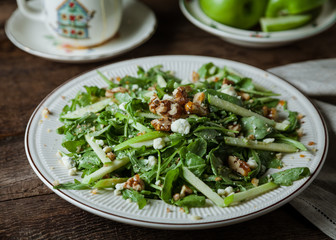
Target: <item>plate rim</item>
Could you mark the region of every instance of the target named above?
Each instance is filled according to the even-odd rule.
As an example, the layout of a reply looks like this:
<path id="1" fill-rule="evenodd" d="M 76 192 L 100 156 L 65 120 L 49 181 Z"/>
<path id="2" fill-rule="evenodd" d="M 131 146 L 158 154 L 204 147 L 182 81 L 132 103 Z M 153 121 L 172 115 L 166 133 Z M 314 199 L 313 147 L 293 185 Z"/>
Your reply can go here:
<path id="1" fill-rule="evenodd" d="M 64 82 L 51 91 L 37 106 L 30 117 L 25 131 L 24 142 L 26 155 L 31 166 L 41 181 L 45 184 L 55 193 L 63 199 L 84 210 L 104 218 L 128 224 L 144 227 L 172 230 L 185 229 L 206 229 L 235 224 L 244 221 L 258 217 L 276 209 L 287 203 L 308 187 L 313 181 L 315 179 L 322 168 L 327 156 L 329 144 L 328 128 L 322 114 L 315 104 L 310 98 L 306 96 L 296 87 L 289 82 L 274 74 L 267 71 L 248 64 L 236 61 L 214 57 L 195 55 L 159 55 L 155 56 L 151 56 L 125 60 L 96 67 L 81 73 Z M 106 211 L 82 202 L 68 195 L 65 191 L 53 189 L 53 184 L 41 173 L 34 160 L 29 148 L 29 135 L 33 121 L 39 111 L 43 107 L 43 103 L 49 99 L 60 88 L 78 78 L 93 71 L 113 65 L 134 61 L 139 61 L 152 58 L 166 58 L 174 57 L 178 58 L 185 57 L 191 57 L 208 59 L 210 58 L 221 61 L 222 60 L 240 64 L 242 66 L 253 68 L 255 70 L 261 71 L 277 78 L 292 86 L 296 90 L 301 93 L 304 98 L 307 99 L 317 113 L 324 131 L 325 144 L 324 146 L 323 153 L 317 167 L 314 171 L 301 186 L 289 195 L 281 199 L 273 204 L 259 210 L 227 219 L 207 222 L 174 223 L 162 222 L 158 222 L 123 216 Z"/>
<path id="2" fill-rule="evenodd" d="M 277 44 L 282 44 L 297 41 L 314 36 L 328 29 L 333 26 L 336 22 L 336 10 L 334 10 L 334 17 L 332 21 L 328 22 L 328 24 L 322 25 L 324 27 L 316 27 L 316 31 L 312 31 L 305 34 L 299 35 L 294 35 L 288 38 L 282 37 L 277 38 L 275 37 L 269 38 L 247 37 L 248 36 L 235 35 L 234 33 L 228 32 L 214 28 L 199 20 L 192 15 L 188 10 L 186 6 L 188 0 L 179 0 L 179 5 L 182 12 L 187 19 L 193 24 L 197 27 L 211 34 L 224 38 L 228 38 L 243 41 L 249 43 L 262 44 L 260 43 L 274 44 L 279 43 Z M 224 26 L 229 27 L 214 20 L 213 21 Z M 252 31 L 245 30 L 255 34 L 256 31 Z"/>
<path id="3" fill-rule="evenodd" d="M 22 15 L 18 8 L 13 11 L 10 16 L 6 21 L 4 28 L 5 29 L 5 33 L 9 40 L 17 47 L 23 51 L 38 57 L 58 62 L 73 63 L 87 63 L 101 61 L 108 59 L 117 57 L 127 52 L 131 51 L 140 46 L 146 42 L 155 34 L 157 27 L 158 23 L 157 18 L 154 12 L 145 4 L 140 1 L 132 0 L 127 0 L 132 3 L 134 2 L 144 7 L 150 14 L 153 18 L 153 22 L 149 27 L 148 25 L 148 30 L 145 35 L 140 39 L 142 40 L 137 40 L 135 44 L 130 45 L 119 51 L 112 53 L 104 53 L 92 55 L 90 56 L 74 55 L 54 54 L 43 51 L 39 51 L 38 49 L 34 49 L 25 45 L 18 39 L 14 35 L 10 29 L 10 26 L 14 20 L 14 18 L 21 14 Z"/>

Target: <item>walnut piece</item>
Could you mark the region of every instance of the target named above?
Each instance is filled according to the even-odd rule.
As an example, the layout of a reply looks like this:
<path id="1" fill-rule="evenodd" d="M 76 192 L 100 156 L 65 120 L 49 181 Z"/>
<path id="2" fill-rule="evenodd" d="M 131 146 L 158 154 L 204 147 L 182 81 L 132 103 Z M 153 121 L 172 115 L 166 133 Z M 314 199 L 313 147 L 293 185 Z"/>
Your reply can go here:
<path id="1" fill-rule="evenodd" d="M 248 176 L 248 174 L 251 170 L 247 163 L 244 161 L 235 156 L 229 156 L 228 159 L 228 164 L 231 169 L 239 173 L 243 176 Z"/>
<path id="2" fill-rule="evenodd" d="M 130 178 L 125 182 L 124 187 L 124 188 L 131 189 L 131 188 L 135 190 L 136 191 L 141 191 L 145 189 L 145 185 L 143 181 L 137 173 L 135 176 Z"/>
<path id="3" fill-rule="evenodd" d="M 151 125 L 155 128 L 156 131 L 170 131 L 171 129 L 172 120 L 168 118 L 163 118 L 159 119 L 155 119 L 151 121 Z"/>

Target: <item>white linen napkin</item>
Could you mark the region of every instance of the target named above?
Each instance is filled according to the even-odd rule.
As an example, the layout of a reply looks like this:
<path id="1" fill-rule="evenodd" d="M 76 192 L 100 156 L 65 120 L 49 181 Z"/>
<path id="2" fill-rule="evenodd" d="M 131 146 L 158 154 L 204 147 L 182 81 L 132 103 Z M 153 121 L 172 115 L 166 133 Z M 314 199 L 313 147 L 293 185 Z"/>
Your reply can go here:
<path id="1" fill-rule="evenodd" d="M 291 205 L 317 227 L 332 239 L 336 239 L 336 106 L 331 104 L 315 100 L 314 102 L 324 116 L 328 126 L 329 140 L 329 149 L 325 163 L 320 173 L 310 186 L 301 194 L 290 202 Z M 312 98 L 319 96 L 334 96 L 336 99 L 336 59 L 325 59 L 291 64 L 270 69 L 268 71 L 290 82 L 304 93 Z"/>

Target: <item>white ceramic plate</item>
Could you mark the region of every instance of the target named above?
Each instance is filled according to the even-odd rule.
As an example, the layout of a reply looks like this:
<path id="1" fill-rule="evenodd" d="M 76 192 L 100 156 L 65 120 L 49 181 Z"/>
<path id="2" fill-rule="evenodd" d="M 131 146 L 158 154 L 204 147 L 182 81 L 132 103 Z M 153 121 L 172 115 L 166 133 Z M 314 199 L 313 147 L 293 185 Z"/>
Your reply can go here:
<path id="1" fill-rule="evenodd" d="M 208 17 L 202 10 L 199 4 L 199 0 L 180 0 L 180 9 L 189 21 L 190 21 L 196 26 L 231 43 L 243 46 L 263 48 L 285 45 L 300 40 L 316 35 L 326 30 L 336 22 L 336 5 L 335 1 L 331 0 L 326 1 L 318 17 L 311 23 L 299 28 L 292 30 L 268 33 L 257 31 L 244 30 L 228 26 L 215 21 Z"/>
<path id="2" fill-rule="evenodd" d="M 114 57 L 129 51 L 139 46 L 148 40 L 153 34 L 156 28 L 156 18 L 154 13 L 145 5 L 139 1 L 133 0 L 123 0 L 123 16 L 118 36 L 103 45 L 87 49 L 70 49 L 59 40 L 52 36 L 43 23 L 35 20 L 28 19 L 21 14 L 17 9 L 8 20 L 5 27 L 5 31 L 9 39 L 20 49 L 34 55 L 55 61 L 66 62 L 74 62 L 78 63 L 99 61 Z"/>
<path id="3" fill-rule="evenodd" d="M 303 127 L 305 134 L 301 140 L 305 145 L 312 140 L 317 144 L 312 147 L 317 148 L 317 152 L 310 151 L 285 155 L 283 160 L 286 168 L 305 166 L 311 170 L 311 176 L 295 182 L 292 186 L 279 188 L 237 206 L 222 208 L 215 206 L 209 201 L 206 207 L 200 208 L 192 208 L 189 215 L 179 211 L 179 208 L 166 204 L 162 201 L 152 200 L 140 211 L 135 203 L 128 203 L 119 196 L 114 196 L 112 192 L 100 191 L 99 194 L 93 195 L 87 190 L 78 191 L 70 190 L 54 190 L 60 197 L 85 210 L 106 218 L 125 223 L 153 228 L 172 229 L 198 229 L 216 227 L 237 223 L 259 216 L 277 208 L 286 203 L 296 196 L 311 183 L 321 169 L 327 152 L 328 138 L 325 124 L 319 112 L 309 100 L 293 86 L 273 75 L 257 68 L 240 63 L 216 58 L 195 56 L 157 56 L 135 59 L 116 63 L 99 68 L 100 71 L 111 77 L 130 75 L 136 76 L 137 66 L 141 66 L 147 69 L 161 63 L 165 70 L 173 70 L 180 79 L 191 79 L 192 72 L 198 69 L 203 63 L 212 62 L 219 66 L 228 66 L 253 79 L 259 84 L 281 94 L 281 98 L 289 101 L 289 108 L 305 115 Z M 41 180 L 52 190 L 54 181 L 67 182 L 73 182 L 74 177 L 68 176 L 68 170 L 57 160 L 56 153 L 61 147 L 62 136 L 54 132 L 61 124 L 57 119 L 64 105 L 80 91 L 84 90 L 83 85 L 95 85 L 106 88 L 105 82 L 97 75 L 96 71 L 92 70 L 61 85 L 51 93 L 41 102 L 32 115 L 27 126 L 25 137 L 26 154 L 32 167 Z M 41 112 L 46 106 L 51 112 L 49 119 L 42 119 Z M 194 221 L 189 217 L 193 215 L 201 216 L 202 220 Z M 172 212 L 166 212 L 169 206 Z M 304 157 L 299 155 L 304 153 Z"/>

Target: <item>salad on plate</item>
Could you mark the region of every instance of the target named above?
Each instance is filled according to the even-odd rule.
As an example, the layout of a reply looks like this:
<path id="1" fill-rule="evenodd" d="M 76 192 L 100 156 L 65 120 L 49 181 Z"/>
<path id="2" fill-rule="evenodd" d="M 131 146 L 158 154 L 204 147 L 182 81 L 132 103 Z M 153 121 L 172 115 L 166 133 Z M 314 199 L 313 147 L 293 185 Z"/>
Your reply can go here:
<path id="1" fill-rule="evenodd" d="M 162 66 L 158 65 L 146 70 L 139 66 L 136 76 L 126 76 L 109 79 L 98 70 L 97 74 L 107 83 L 108 87 L 85 86 L 85 91 L 78 93 L 64 108 L 58 119 L 64 124 L 57 129 L 58 133 L 64 135 L 62 143 L 63 150 L 58 151 L 62 161 L 70 175 L 80 174 L 82 179 L 66 183 L 55 184 L 54 189 L 89 190 L 96 194 L 101 189 L 111 190 L 111 195 L 120 195 L 129 201 L 136 202 L 140 210 L 150 203 L 149 199 L 156 199 L 183 208 L 188 214 L 190 207 L 205 207 L 207 198 L 220 208 L 246 201 L 280 186 L 289 186 L 295 181 L 310 175 L 309 167 L 298 167 L 282 170 L 283 164 L 281 159 L 284 154 L 308 150 L 300 141 L 300 114 L 289 110 L 286 101 L 280 99 L 278 94 L 270 91 L 254 83 L 251 78 L 247 78 L 229 68 L 216 66 L 212 63 L 206 63 L 191 74 L 192 81 L 181 80 L 174 76 L 173 72 L 164 70 Z M 269 169 L 277 169 L 270 173 Z"/>

